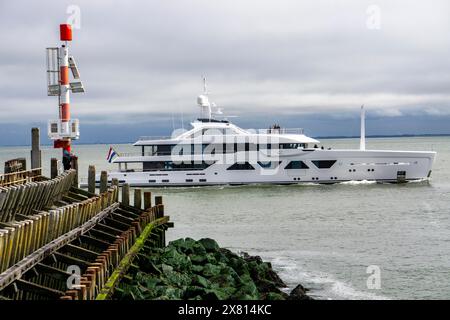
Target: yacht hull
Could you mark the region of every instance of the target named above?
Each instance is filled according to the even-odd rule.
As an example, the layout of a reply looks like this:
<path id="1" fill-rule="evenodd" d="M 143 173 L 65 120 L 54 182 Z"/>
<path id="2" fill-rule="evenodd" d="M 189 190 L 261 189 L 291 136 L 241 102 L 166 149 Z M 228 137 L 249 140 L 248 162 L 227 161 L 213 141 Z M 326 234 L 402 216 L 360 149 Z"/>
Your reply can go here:
<path id="1" fill-rule="evenodd" d="M 276 154 L 270 155 L 277 164 L 275 168 L 264 168 L 256 162 L 252 163 L 253 169 L 249 170 L 229 170 L 232 163 L 217 161 L 204 170 L 173 170 L 112 172 L 108 172 L 108 180 L 118 179 L 120 184 L 128 183 L 132 187 L 152 187 L 226 185 L 261 184 L 286 184 L 319 183 L 325 184 L 352 181 L 401 182 L 429 179 L 436 153 L 425 151 L 399 151 L 377 150 L 334 150 L 308 149 L 306 150 L 281 150 Z M 286 169 L 291 161 L 302 161 L 308 168 L 296 169 Z M 320 168 L 316 165 L 317 161 L 329 161 L 334 163 L 328 168 Z M 96 182 L 99 183 L 99 174 L 96 178 Z"/>

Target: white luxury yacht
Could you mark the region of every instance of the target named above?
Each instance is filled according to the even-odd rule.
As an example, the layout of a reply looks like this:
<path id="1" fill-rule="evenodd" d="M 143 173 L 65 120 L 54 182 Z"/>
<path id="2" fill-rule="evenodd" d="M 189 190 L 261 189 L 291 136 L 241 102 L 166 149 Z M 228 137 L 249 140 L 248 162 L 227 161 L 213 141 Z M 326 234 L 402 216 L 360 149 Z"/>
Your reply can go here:
<path id="1" fill-rule="evenodd" d="M 285 184 L 308 183 L 334 183 L 348 181 L 404 182 L 429 178 L 436 153 L 428 151 L 365 150 L 365 119 L 363 106 L 361 110 L 361 135 L 360 148 L 352 150 L 324 149 L 318 147 L 319 141 L 305 135 L 302 129 L 284 129 L 274 124 L 270 129 L 252 130 L 245 130 L 226 120 L 215 119 L 213 115 L 222 113 L 213 112 L 215 105 L 209 101 L 209 96 L 205 89 L 204 93 L 197 97 L 202 116 L 196 121 L 191 123 L 192 129 L 188 131 L 176 132 L 170 138 L 160 138 L 142 137 L 133 144 L 141 150 L 135 154 L 123 154 L 110 150 L 109 161 L 118 164 L 118 171 L 108 173 L 108 180 L 117 178 L 120 184 L 127 183 L 133 186 L 162 187 L 171 186 L 195 186 L 229 184 Z M 99 184 L 99 176 L 95 177 Z"/>

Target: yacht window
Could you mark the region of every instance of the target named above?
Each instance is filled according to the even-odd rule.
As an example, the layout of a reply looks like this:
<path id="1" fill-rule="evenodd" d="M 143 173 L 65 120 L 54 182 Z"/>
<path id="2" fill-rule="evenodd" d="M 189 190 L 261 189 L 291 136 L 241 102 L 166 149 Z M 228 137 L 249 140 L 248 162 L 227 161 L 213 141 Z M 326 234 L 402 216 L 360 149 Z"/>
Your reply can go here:
<path id="1" fill-rule="evenodd" d="M 230 166 L 227 170 L 254 170 L 254 168 L 250 163 L 246 162 L 244 163 L 236 163 Z"/>
<path id="2" fill-rule="evenodd" d="M 224 133 L 223 129 L 219 128 L 204 128 L 206 129 L 202 129 L 202 135 L 223 135 Z"/>
<path id="3" fill-rule="evenodd" d="M 336 162 L 338 160 L 312 160 L 312 162 L 317 168 L 322 169 L 328 169 L 332 167 Z"/>
<path id="4" fill-rule="evenodd" d="M 258 161 L 258 163 L 262 168 L 271 169 L 275 169 L 283 161 Z"/>
<path id="5" fill-rule="evenodd" d="M 223 144 L 223 153 L 234 153 L 234 145 L 232 144 Z"/>
<path id="6" fill-rule="evenodd" d="M 165 169 L 170 169 L 168 170 L 172 169 L 172 161 L 165 161 L 164 166 Z"/>
<path id="7" fill-rule="evenodd" d="M 294 149 L 305 148 L 306 146 L 306 144 L 302 143 L 283 143 L 285 144 L 280 144 L 280 149 Z"/>
<path id="8" fill-rule="evenodd" d="M 143 171 L 149 171 L 160 170 L 164 168 L 164 162 L 162 161 L 155 161 L 151 162 L 143 162 Z"/>
<path id="9" fill-rule="evenodd" d="M 205 161 L 199 162 L 188 161 L 178 162 L 174 163 L 173 161 L 154 161 L 150 162 L 143 162 L 143 167 L 144 171 L 155 171 L 162 170 L 166 171 L 175 170 L 202 170 L 207 168 L 215 162 L 210 163 Z"/>
<path id="10" fill-rule="evenodd" d="M 157 145 L 156 148 L 156 154 L 159 155 L 171 155 L 172 145 Z"/>
<path id="11" fill-rule="evenodd" d="M 292 161 L 284 168 L 287 169 L 309 169 L 309 167 L 302 161 Z"/>

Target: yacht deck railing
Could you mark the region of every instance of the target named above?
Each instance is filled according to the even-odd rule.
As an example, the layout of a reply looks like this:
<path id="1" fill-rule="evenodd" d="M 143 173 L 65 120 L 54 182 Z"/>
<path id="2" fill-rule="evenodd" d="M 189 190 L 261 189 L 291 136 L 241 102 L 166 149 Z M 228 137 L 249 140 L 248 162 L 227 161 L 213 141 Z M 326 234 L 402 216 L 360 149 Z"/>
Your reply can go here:
<path id="1" fill-rule="evenodd" d="M 304 133 L 304 129 L 302 128 L 271 128 L 267 129 L 244 129 L 251 134 L 288 134 L 303 135 Z M 140 137 L 139 137 L 138 141 L 158 140 L 162 140 L 173 139 L 177 137 L 169 136 L 142 136 Z M 230 134 L 233 135 L 241 135 L 239 134 Z M 222 134 L 216 134 L 219 136 Z M 200 135 L 196 136 L 199 137 Z"/>
<path id="2" fill-rule="evenodd" d="M 302 128 L 271 128 L 269 129 L 257 129 L 256 132 L 262 134 L 292 134 L 303 135 L 304 133 L 304 129 Z"/>
<path id="3" fill-rule="evenodd" d="M 139 141 L 156 140 L 163 140 L 172 139 L 175 137 L 169 136 L 142 136 L 137 140 Z"/>

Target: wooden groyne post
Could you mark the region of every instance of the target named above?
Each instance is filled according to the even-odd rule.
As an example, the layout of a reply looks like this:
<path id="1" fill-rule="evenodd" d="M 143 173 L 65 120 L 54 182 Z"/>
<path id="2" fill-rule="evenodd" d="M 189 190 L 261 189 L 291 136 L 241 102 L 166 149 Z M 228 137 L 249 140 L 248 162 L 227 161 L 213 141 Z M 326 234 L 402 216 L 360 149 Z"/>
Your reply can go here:
<path id="1" fill-rule="evenodd" d="M 26 171 L 26 159 L 24 158 L 15 158 L 17 159 L 12 159 L 8 161 L 5 162 L 4 167 L 4 174 L 8 174 L 22 171 Z"/>
<path id="2" fill-rule="evenodd" d="M 145 210 L 151 207 L 151 192 L 144 192 L 144 208 Z"/>
<path id="3" fill-rule="evenodd" d="M 31 133 L 31 143 L 32 141 L 31 150 L 31 169 L 37 169 L 42 167 L 41 159 L 40 140 L 40 132 L 39 128 L 34 127 L 36 128 L 32 128 Z"/>
<path id="4" fill-rule="evenodd" d="M 134 193 L 134 207 L 141 209 L 142 205 L 142 190 L 137 188 L 135 188 Z"/>
<path id="5" fill-rule="evenodd" d="M 93 193 L 95 193 L 96 184 L 96 180 L 95 177 L 96 171 L 95 166 L 91 165 L 89 165 L 88 170 L 88 192 Z"/>
<path id="6" fill-rule="evenodd" d="M 162 196 L 155 196 L 155 205 L 157 208 L 157 217 L 159 218 L 163 218 L 164 216 L 164 209 L 163 200 Z M 160 243 L 159 242 L 160 247 L 164 247 L 166 242 L 165 239 L 165 231 L 163 230 L 159 230 L 158 234 Z"/>
<path id="7" fill-rule="evenodd" d="M 79 180 L 78 175 L 78 157 L 73 157 L 71 164 L 71 168 L 75 170 L 75 177 L 73 183 L 74 187 L 78 188 L 79 184 L 78 183 Z"/>
<path id="8" fill-rule="evenodd" d="M 129 200 L 130 188 L 129 184 L 126 183 L 122 185 L 122 202 L 123 204 L 128 206 L 129 204 Z"/>
<path id="9" fill-rule="evenodd" d="M 107 191 L 108 185 L 108 181 L 107 172 L 105 171 L 101 171 L 100 180 L 100 193 L 103 193 Z"/>
<path id="10" fill-rule="evenodd" d="M 51 158 L 51 169 L 50 167 L 51 179 L 52 179 L 56 178 L 58 174 L 58 160 L 55 158 Z"/>

